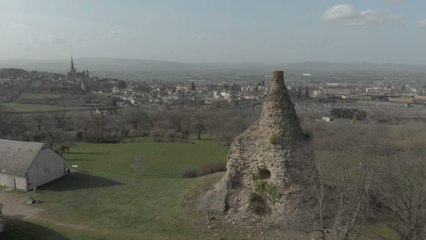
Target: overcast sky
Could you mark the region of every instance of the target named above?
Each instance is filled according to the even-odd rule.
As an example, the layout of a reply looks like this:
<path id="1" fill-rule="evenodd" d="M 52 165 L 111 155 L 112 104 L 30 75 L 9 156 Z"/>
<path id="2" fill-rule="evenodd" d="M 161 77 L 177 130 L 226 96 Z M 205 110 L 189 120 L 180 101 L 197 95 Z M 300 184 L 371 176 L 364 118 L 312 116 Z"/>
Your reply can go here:
<path id="1" fill-rule="evenodd" d="M 68 0 L 0 0 L 0 59 L 64 59 L 70 56 L 78 57 L 100 57 L 133 58 L 196 62 L 256 62 L 283 63 L 307 61 L 360 62 L 426 64 L 426 0 L 355 0 L 351 1 L 321 0 Z"/>

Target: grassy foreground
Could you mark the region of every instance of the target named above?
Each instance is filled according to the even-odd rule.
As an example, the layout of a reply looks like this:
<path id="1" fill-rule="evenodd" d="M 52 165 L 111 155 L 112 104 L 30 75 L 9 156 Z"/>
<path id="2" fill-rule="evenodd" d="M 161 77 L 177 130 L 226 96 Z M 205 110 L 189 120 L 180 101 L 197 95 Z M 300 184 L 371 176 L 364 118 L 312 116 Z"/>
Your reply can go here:
<path id="1" fill-rule="evenodd" d="M 26 238 L 31 239 L 186 239 L 210 239 L 203 232 L 202 227 L 198 226 L 186 215 L 182 206 L 182 200 L 189 191 L 215 175 L 191 179 L 174 178 L 177 174 L 188 168 L 197 167 L 209 163 L 225 161 L 228 148 L 211 141 L 197 141 L 193 144 L 163 143 L 156 143 L 148 141 L 140 143 L 114 144 L 78 144 L 71 149 L 71 153 L 65 156 L 68 166 L 78 165 L 77 170 L 73 174 L 41 187 L 34 196 L 45 202 L 37 207 L 44 209 L 37 221 L 38 227 L 32 226 L 33 220 L 23 226 L 15 222 L 14 226 L 20 226 L 26 229 Z M 135 162 L 137 158 L 138 172 L 134 171 Z M 141 169 L 145 169 L 145 175 L 140 174 Z"/>

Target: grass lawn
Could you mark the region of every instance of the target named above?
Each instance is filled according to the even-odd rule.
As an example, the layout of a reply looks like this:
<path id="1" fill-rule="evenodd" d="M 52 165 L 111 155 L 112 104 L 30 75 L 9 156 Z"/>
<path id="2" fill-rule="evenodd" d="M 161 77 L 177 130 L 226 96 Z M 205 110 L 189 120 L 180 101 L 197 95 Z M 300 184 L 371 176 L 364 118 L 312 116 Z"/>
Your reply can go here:
<path id="1" fill-rule="evenodd" d="M 21 112 L 43 112 L 48 111 L 63 110 L 67 110 L 82 109 L 86 107 L 70 106 L 49 105 L 37 104 L 30 104 L 18 103 L 12 102 L 14 103 L 2 103 L 1 105 L 5 107 L 14 111 Z"/>
<path id="2" fill-rule="evenodd" d="M 78 172 L 41 187 L 35 197 L 45 202 L 38 207 L 45 209 L 41 214 L 41 220 L 36 222 L 43 228 L 51 229 L 52 234 L 58 234 L 63 237 L 58 239 L 188 239 L 208 239 L 215 237 L 203 234 L 203 228 L 198 226 L 186 215 L 182 206 L 182 200 L 188 192 L 199 184 L 212 178 L 218 178 L 217 174 L 191 179 L 182 179 L 173 177 L 185 169 L 205 165 L 203 164 L 225 161 L 228 148 L 211 141 L 197 141 L 193 144 L 165 143 L 156 143 L 148 141 L 140 143 L 114 144 L 78 144 L 71 148 L 71 153 L 65 156 L 68 166 L 78 165 Z M 145 176 L 135 172 L 131 166 L 132 160 L 136 157 L 143 157 L 139 163 L 145 170 Z M 33 236 L 31 239 L 50 239 L 41 237 Z"/>

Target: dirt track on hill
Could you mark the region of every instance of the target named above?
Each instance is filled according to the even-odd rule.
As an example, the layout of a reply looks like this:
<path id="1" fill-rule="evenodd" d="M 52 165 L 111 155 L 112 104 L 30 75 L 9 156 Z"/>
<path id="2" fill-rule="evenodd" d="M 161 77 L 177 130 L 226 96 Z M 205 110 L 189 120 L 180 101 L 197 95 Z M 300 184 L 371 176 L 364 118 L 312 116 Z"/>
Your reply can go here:
<path id="1" fill-rule="evenodd" d="M 19 195 L 3 191 L 1 191 L 0 194 L 0 201 L 4 206 L 2 210 L 4 215 L 7 216 L 11 217 L 15 217 L 27 220 L 35 217 L 38 213 L 42 211 L 42 209 L 36 208 L 25 204 L 25 201 L 28 197 L 28 195 L 26 194 Z"/>
<path id="2" fill-rule="evenodd" d="M 63 227 L 80 230 L 91 230 L 93 229 L 87 226 L 72 224 L 54 221 L 50 221 L 44 218 L 40 218 L 39 215 L 44 209 L 34 207 L 29 205 L 25 204 L 25 200 L 31 195 L 25 194 L 18 194 L 10 193 L 6 191 L 0 191 L 0 201 L 4 206 L 2 210 L 4 216 L 14 218 L 18 218 L 23 220 L 27 220 L 31 222 L 37 222 L 38 219 L 49 224 L 55 225 L 61 227 Z"/>

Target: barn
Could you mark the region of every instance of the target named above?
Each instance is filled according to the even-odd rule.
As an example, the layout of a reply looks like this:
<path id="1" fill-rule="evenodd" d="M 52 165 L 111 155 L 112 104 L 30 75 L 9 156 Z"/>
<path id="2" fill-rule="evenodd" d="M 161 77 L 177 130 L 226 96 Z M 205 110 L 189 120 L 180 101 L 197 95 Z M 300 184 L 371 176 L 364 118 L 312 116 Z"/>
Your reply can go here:
<path id="1" fill-rule="evenodd" d="M 51 149 L 45 143 L 29 142 L 6 140 L 0 139 L 0 185 L 4 187 L 15 189 L 19 189 L 27 191 L 66 175 L 65 166 L 65 160 Z"/>

